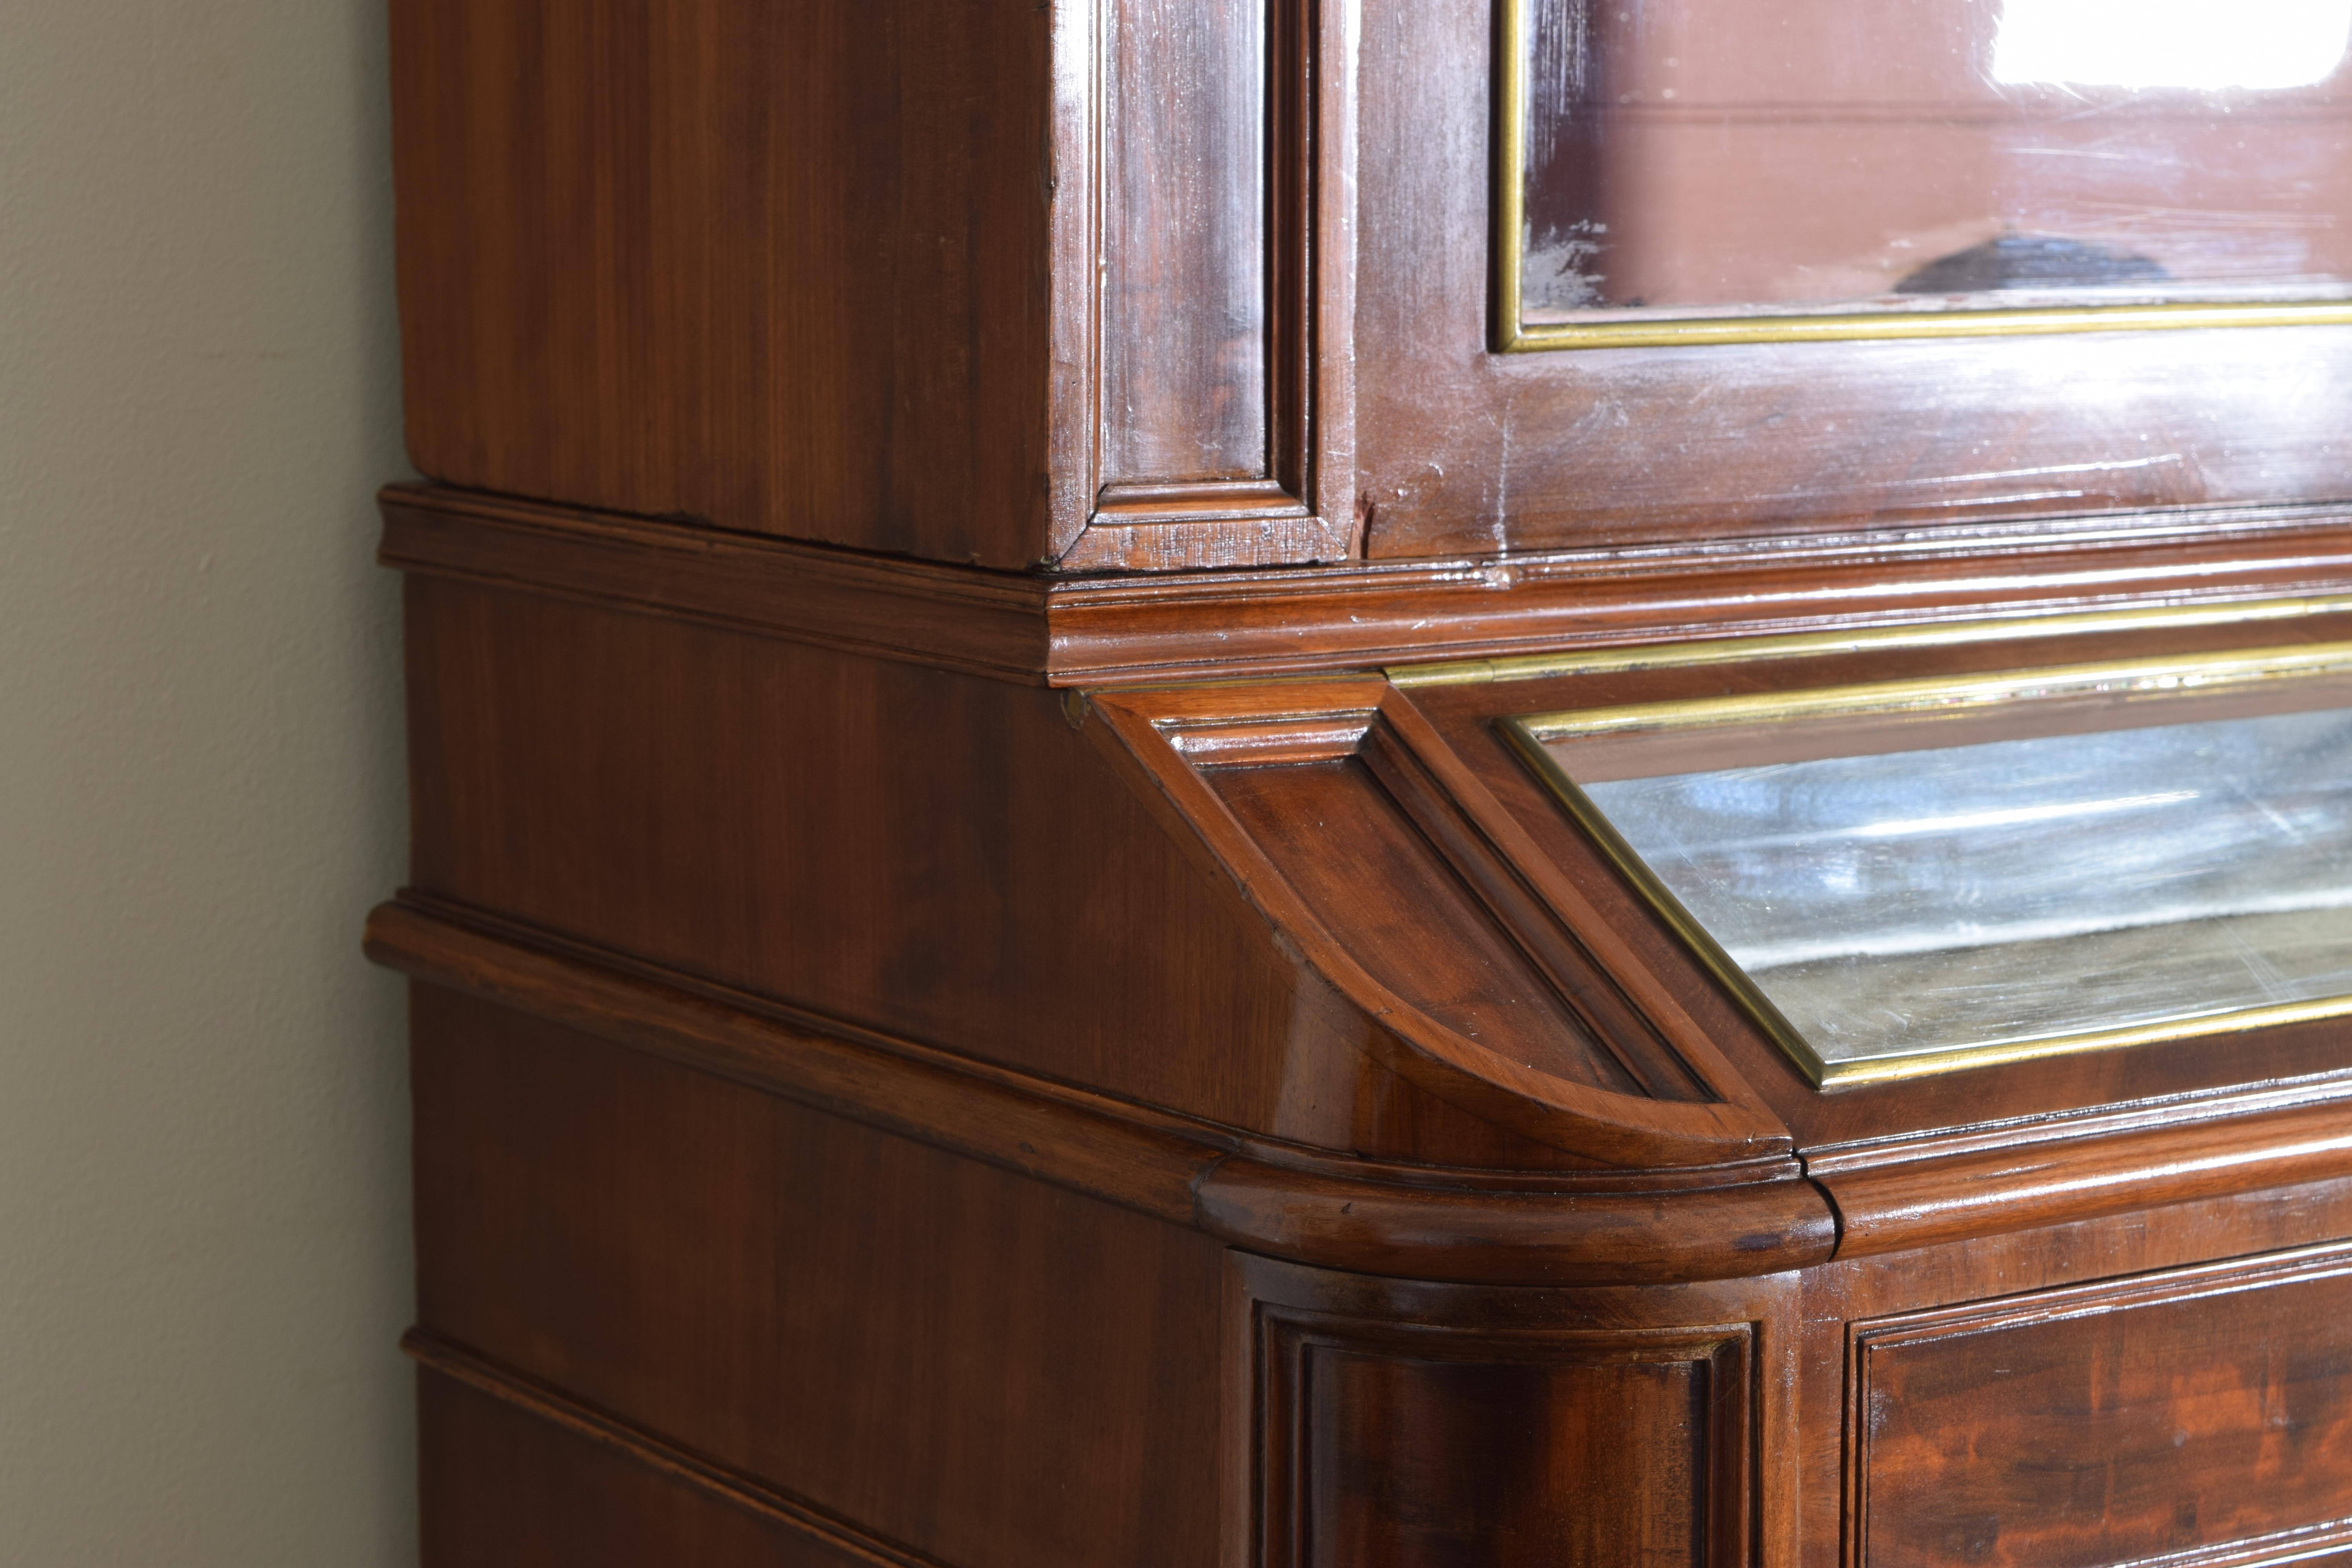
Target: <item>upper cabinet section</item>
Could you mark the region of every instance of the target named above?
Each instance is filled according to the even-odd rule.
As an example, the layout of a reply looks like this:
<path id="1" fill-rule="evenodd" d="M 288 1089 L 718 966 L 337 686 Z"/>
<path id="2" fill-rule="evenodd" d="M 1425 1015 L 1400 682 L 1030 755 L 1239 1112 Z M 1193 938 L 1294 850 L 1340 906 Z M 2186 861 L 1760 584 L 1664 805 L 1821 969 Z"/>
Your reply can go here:
<path id="1" fill-rule="evenodd" d="M 1892 542 L 1978 556 L 2222 528 L 2312 527 L 2352 498 L 2352 0 L 2259 0 L 2229 15 L 2091 0 L 814 0 L 784 8 L 740 0 L 393 0 L 401 291 L 412 456 L 433 479 L 489 492 L 1000 569 L 1102 572 L 1498 555 L 1610 567 L 1611 552 L 1715 553 L 1726 544 Z"/>

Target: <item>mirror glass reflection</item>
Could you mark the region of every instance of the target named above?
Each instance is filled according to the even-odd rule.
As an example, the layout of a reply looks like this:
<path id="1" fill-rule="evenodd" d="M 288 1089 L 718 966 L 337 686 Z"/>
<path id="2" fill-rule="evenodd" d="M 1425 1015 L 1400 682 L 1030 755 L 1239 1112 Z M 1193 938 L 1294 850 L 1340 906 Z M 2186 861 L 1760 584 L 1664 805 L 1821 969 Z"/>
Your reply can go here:
<path id="1" fill-rule="evenodd" d="M 2110 714 L 2087 731 L 2042 733 L 1932 744 L 1954 727 L 1931 716 L 1902 731 L 1861 725 L 1820 724 L 1790 744 L 1766 724 L 1688 733 L 1649 747 L 1622 740 L 1580 747 L 1576 738 L 1534 731 L 1580 810 L 1671 901 L 1811 1053 L 1823 1080 L 1886 1074 L 1887 1065 L 2073 1039 L 2194 1030 L 2195 1022 L 2352 998 L 2352 707 L 2114 726 Z M 1687 767 L 1710 751 L 1728 765 Z"/>
<path id="2" fill-rule="evenodd" d="M 2343 299 L 2352 279 L 2352 0 L 1502 0 L 1520 7 L 1524 79 L 1519 316 L 1530 326 L 1591 317 L 1799 309 L 1935 310 L 2063 304 Z"/>

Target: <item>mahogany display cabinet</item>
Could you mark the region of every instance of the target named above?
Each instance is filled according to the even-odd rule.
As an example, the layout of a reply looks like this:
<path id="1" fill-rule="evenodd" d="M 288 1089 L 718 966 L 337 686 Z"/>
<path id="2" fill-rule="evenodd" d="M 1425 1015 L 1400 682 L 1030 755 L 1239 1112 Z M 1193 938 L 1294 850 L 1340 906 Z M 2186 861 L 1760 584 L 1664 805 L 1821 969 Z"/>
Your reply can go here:
<path id="1" fill-rule="evenodd" d="M 428 1567 L 961 1568 L 2095 1568 L 2352 1562 L 2352 32 L 2349 0 L 392 0 L 402 339 L 415 482 L 384 492 L 383 561 L 405 574 L 413 870 L 369 925 L 369 953 L 412 978 L 424 1555 Z"/>

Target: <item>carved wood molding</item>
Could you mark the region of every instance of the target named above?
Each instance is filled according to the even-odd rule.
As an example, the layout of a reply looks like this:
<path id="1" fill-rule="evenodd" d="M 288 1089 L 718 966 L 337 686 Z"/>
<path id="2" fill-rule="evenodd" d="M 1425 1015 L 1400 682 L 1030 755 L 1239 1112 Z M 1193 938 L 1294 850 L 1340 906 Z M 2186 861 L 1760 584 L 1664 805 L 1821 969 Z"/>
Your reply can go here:
<path id="1" fill-rule="evenodd" d="M 1754 1326 L 1743 1322 L 1690 1329 L 1478 1331 L 1375 1322 L 1261 1302 L 1257 1310 L 1261 1560 L 1266 1568 L 1330 1568 L 1362 1562 L 1672 1561 L 1729 1568 L 1750 1562 L 1755 1454 Z"/>
<path id="2" fill-rule="evenodd" d="M 1265 0 L 1208 11 L 1157 7 L 1149 0 L 1095 0 L 1057 14 L 1054 257 L 1056 468 L 1049 529 L 1055 566 L 1066 571 L 1202 567 L 1242 562 L 1333 562 L 1360 555 L 1363 531 L 1353 502 L 1355 137 L 1351 0 Z M 1235 268 L 1261 292 L 1255 321 L 1229 321 L 1219 274 Z M 1132 33 L 1155 79 L 1135 103 L 1121 100 Z M 1263 130 L 1258 155 L 1224 167 L 1212 155 Z M 1244 431 L 1256 451 L 1238 467 L 1225 445 Z M 1256 58 L 1258 70 L 1235 70 L 1234 57 Z"/>
<path id="3" fill-rule="evenodd" d="M 2331 507 L 2140 518 L 2133 529 L 2034 530 L 1997 572 L 1965 552 L 1982 533 L 1917 533 L 1744 550 L 1558 552 L 1505 563 L 1461 561 L 1237 573 L 1055 577 L 937 564 L 430 486 L 387 487 L 382 560 L 404 571 L 488 583 L 1023 683 L 1085 686 L 1327 670 L 1636 646 L 1647 642 L 1929 625 L 1971 616 L 1998 620 L 2119 606 L 2215 606 L 2352 587 L 2352 512 Z"/>
<path id="4" fill-rule="evenodd" d="M 1790 1161 L 1774 1160 L 1675 1173 L 1547 1173 L 1540 1178 L 1391 1167 L 1276 1142 L 805 1015 L 654 967 L 445 909 L 394 902 L 377 909 L 369 924 L 369 956 L 423 983 L 461 993 L 1211 1235 L 1247 1251 L 1350 1272 L 1474 1284 L 1602 1284 L 1733 1278 L 1773 1272 L 1827 1258 L 1834 1238 L 1827 1207 Z"/>

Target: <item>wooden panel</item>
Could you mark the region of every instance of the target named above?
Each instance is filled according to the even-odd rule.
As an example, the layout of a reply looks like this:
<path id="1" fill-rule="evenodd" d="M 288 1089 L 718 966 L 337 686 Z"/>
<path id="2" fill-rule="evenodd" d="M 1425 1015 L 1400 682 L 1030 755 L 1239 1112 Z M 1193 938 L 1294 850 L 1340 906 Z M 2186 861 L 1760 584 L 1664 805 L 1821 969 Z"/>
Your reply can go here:
<path id="1" fill-rule="evenodd" d="M 1978 537 L 1979 551 L 2032 550 L 2032 572 L 1989 574 L 1951 539 L 1850 541 L 1741 552 L 1659 552 L 1633 563 L 1608 552 L 1554 552 L 1498 564 L 1395 563 L 1269 574 L 1202 573 L 1045 578 L 877 556 L 423 486 L 387 488 L 383 560 L 408 570 L 479 582 L 528 583 L 575 597 L 1009 679 L 1090 685 L 1408 663 L 1797 630 L 1831 631 L 2131 605 L 2223 615 L 2250 599 L 2344 592 L 2352 585 L 2352 528 L 2331 508 L 2168 517 L 2166 538 L 2025 534 Z"/>
<path id="2" fill-rule="evenodd" d="M 748 1507 L 638 1461 L 616 1447 L 600 1445 L 427 1370 L 419 1374 L 421 1560 L 425 1568 L 639 1568 L 651 1563 L 692 1563 L 697 1568 L 866 1568 L 909 1560 L 841 1550 L 755 1507 Z"/>
<path id="3" fill-rule="evenodd" d="M 1126 1563 L 1187 1568 L 1213 1560 L 1225 1508 L 1216 1454 L 1239 1349 L 1231 1348 L 1222 1247 L 1213 1240 L 588 1037 L 423 988 L 415 1001 L 419 1322 L 427 1332 L 662 1439 L 964 1568 Z"/>
<path id="4" fill-rule="evenodd" d="M 2352 451 L 2331 412 L 2352 396 L 2352 331 L 2332 327 L 2106 333 L 1958 342 L 1778 344 L 1501 355 L 1489 352 L 1493 0 L 1415 0 L 1365 8 L 1362 48 L 1358 431 L 1374 557 L 1835 533 L 1872 524 L 1925 525 L 2184 506 L 2337 499 L 2352 494 Z"/>
<path id="5" fill-rule="evenodd" d="M 636 512 L 1015 567 L 1047 552 L 1044 515 L 1047 401 L 1048 9 L 963 0 L 824 0 L 787 7 L 712 0 L 396 0 L 392 8 L 401 300 L 410 451 L 420 469 L 450 482 Z"/>
<path id="6" fill-rule="evenodd" d="M 1749 1331 L 1489 1335 L 1390 1329 L 1267 1310 L 1263 1339 L 1268 1441 L 1265 1563 L 1269 1568 L 1553 1568 L 1565 1563 L 1616 1568 L 1725 1568 L 1747 1561 L 1750 1489 Z"/>
<path id="7" fill-rule="evenodd" d="M 1097 339 L 1075 342 L 1066 327 L 1078 296 L 1066 291 L 1055 328 L 1098 362 L 1098 395 L 1091 405 L 1064 398 L 1056 418 L 1100 429 L 1096 449 L 1056 448 L 1091 460 L 1096 511 L 1087 530 L 1056 555 L 1062 568 L 1089 570 L 1338 560 L 1356 553 L 1360 532 L 1353 508 L 1353 0 L 1107 0 L 1097 140 L 1102 147 L 1100 248 L 1061 242 L 1056 262 L 1063 274 L 1101 278 Z"/>
<path id="8" fill-rule="evenodd" d="M 1485 909 L 1459 872 L 1395 805 L 1363 762 L 1352 759 L 1318 763 L 1215 769 L 1209 775 L 1223 800 L 1343 943 L 1370 972 L 1440 1022 L 1478 1043 L 1559 1077 L 1608 1089 L 1672 1100 L 1710 1098 L 1604 978 L 1583 973 L 1563 973 L 1541 964 Z"/>
<path id="9" fill-rule="evenodd" d="M 2002 1563 L 2027 1568 L 2091 1568 L 2139 1561 L 2253 1562 L 2286 1555 L 2280 1532 L 2313 1550 L 2351 1542 L 2352 1510 L 2352 1252 L 2334 1248 L 1859 1324 L 1853 1330 L 1853 1560 L 1860 1567 Z"/>
<path id="10" fill-rule="evenodd" d="M 1270 24 L 1267 0 L 1111 0 L 1104 105 L 1108 157 L 1105 193 L 1104 483 L 1270 479 L 1269 310 Z"/>
<path id="11" fill-rule="evenodd" d="M 1360 763 L 1349 761 L 1287 766 L 1217 769 L 1211 776 L 1227 804 L 1368 969 L 1441 1023 L 1492 1048 L 1559 1077 L 1622 1092 L 1641 1092 L 1643 1087 L 1612 1059 L 1545 977 L 1478 907 L 1466 887 L 1390 806 Z"/>

